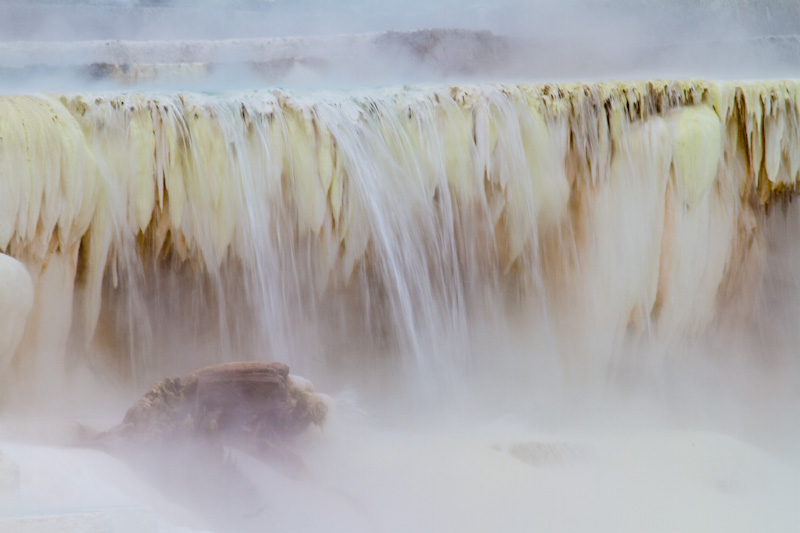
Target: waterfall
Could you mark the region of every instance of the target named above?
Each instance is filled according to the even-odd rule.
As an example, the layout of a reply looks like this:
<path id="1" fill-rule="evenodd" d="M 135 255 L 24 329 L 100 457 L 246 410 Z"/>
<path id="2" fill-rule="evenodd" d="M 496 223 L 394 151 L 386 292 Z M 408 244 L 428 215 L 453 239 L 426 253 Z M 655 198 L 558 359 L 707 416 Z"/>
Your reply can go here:
<path id="1" fill-rule="evenodd" d="M 800 159 L 798 82 L 653 81 L 640 82 L 520 85 L 467 85 L 332 92 L 263 91 L 216 93 L 98 93 L 0 96 L 0 249 L 25 264 L 37 294 L 21 344 L 2 359 L 4 380 L 11 391 L 17 380 L 49 387 L 74 368 L 112 368 L 120 380 L 142 386 L 160 375 L 233 359 L 282 360 L 298 368 L 387 365 L 448 395 L 486 354 L 487 330 L 512 327 L 534 332 L 533 343 L 554 346 L 557 367 L 564 376 L 608 375 L 623 367 L 632 348 L 652 347 L 652 361 L 666 359 L 679 343 L 705 333 L 738 331 L 753 325 L 765 266 L 767 211 L 796 192 Z M 534 348 L 523 357 L 542 357 Z"/>

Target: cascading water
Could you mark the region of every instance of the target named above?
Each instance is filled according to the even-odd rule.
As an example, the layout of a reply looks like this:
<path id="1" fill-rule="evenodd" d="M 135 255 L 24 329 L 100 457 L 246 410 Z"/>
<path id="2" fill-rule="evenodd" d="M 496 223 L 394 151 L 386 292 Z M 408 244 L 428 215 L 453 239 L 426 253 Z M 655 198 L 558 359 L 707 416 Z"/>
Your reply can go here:
<path id="1" fill-rule="evenodd" d="M 213 92 L 124 89 L 45 94 L 16 90 L 0 97 L 0 349 L 0 406 L 6 411 L 0 449 L 20 466 L 6 467 L 0 454 L 0 499 L 9 478 L 0 532 L 46 527 L 36 516 L 53 516 L 54 530 L 143 531 L 183 526 L 224 531 L 287 530 L 626 530 L 659 529 L 789 530 L 800 519 L 790 501 L 797 490 L 798 393 L 796 236 L 800 217 L 792 203 L 800 173 L 800 83 L 793 81 L 652 81 L 587 83 L 464 83 L 398 88 L 331 90 L 319 88 Z M 233 450 L 235 466 L 255 483 L 260 508 L 225 500 L 203 510 L 188 484 L 177 490 L 149 488 L 123 465 L 95 451 L 53 447 L 86 431 L 63 421 L 78 419 L 86 426 L 107 425 L 154 380 L 233 360 L 281 360 L 334 396 L 335 413 L 325 433 L 308 435 L 301 443 L 308 475 L 298 481 Z M 469 34 L 435 34 L 438 43 L 469 40 Z M 509 45 L 479 37 L 496 52 Z M 370 48 L 383 41 L 373 36 L 359 41 Z"/>

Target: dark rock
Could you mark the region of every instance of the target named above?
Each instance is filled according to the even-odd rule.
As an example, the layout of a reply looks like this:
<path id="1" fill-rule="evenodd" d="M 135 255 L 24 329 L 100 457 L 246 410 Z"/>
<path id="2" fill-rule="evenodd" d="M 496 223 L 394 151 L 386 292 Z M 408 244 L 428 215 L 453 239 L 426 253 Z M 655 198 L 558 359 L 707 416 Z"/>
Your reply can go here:
<path id="1" fill-rule="evenodd" d="M 97 437 L 95 441 L 98 445 L 112 449 L 155 446 L 186 439 L 197 439 L 216 444 L 242 448 L 250 452 L 267 453 L 284 447 L 289 440 L 304 431 L 311 425 L 323 426 L 328 410 L 328 398 L 314 392 L 313 386 L 305 379 L 289 375 L 289 366 L 274 362 L 235 362 L 203 368 L 183 378 L 167 378 L 159 381 L 128 410 L 121 424 Z"/>

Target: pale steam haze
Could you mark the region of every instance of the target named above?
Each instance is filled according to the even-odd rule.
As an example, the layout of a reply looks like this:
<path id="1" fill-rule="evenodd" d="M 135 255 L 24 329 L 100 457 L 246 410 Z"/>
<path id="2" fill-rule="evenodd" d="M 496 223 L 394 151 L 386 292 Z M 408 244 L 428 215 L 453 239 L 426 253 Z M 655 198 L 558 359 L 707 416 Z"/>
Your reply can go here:
<path id="1" fill-rule="evenodd" d="M 511 1 L 491 2 L 464 1 L 404 2 L 391 0 L 332 2 L 290 0 L 230 2 L 226 1 L 72 2 L 10 0 L 0 5 L 0 67 L 3 73 L 2 85 L 8 91 L 63 91 L 117 89 L 131 84 L 150 89 L 209 90 L 253 89 L 268 86 L 327 89 L 367 85 L 398 85 L 435 82 L 564 81 L 665 78 L 762 79 L 792 77 L 799 67 L 796 28 L 800 22 L 795 4 L 789 0 L 768 2 L 727 0 L 677 3 L 640 0 Z M 381 32 L 409 32 L 436 28 L 487 32 L 471 39 L 388 36 Z M 109 64 L 140 65 L 138 72 L 109 78 L 102 67 Z M 157 66 L 158 78 L 143 73 L 142 65 Z M 261 64 L 257 70 L 246 66 L 253 61 Z M 263 47 L 251 41 L 272 40 Z"/>
<path id="2" fill-rule="evenodd" d="M 381 532 L 431 531 L 790 532 L 800 530 L 800 216 L 795 196 L 800 187 L 800 10 L 794 1 L 718 0 L 663 2 L 640 0 L 511 1 L 123 0 L 7 1 L 0 3 L 0 533 Z M 282 362 L 258 378 L 247 365 L 200 368 L 239 361 Z"/>

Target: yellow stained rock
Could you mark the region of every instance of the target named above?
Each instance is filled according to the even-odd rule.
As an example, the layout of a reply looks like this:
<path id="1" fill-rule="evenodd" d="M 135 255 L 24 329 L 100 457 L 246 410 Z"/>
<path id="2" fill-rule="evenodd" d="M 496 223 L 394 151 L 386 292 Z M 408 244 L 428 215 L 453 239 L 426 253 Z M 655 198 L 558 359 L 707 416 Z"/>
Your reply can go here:
<path id="1" fill-rule="evenodd" d="M 710 188 L 716 176 L 722 153 L 722 125 L 720 119 L 710 106 L 695 106 L 678 111 L 675 139 L 675 151 L 674 162 L 679 190 L 688 207 L 698 204 Z"/>
<path id="2" fill-rule="evenodd" d="M 301 234 L 311 233 L 318 234 L 322 226 L 325 214 L 325 194 L 320 177 L 319 163 L 320 159 L 315 149 L 315 135 L 311 115 L 311 111 L 307 108 L 300 107 L 284 109 L 284 118 L 286 126 L 286 144 L 284 154 L 284 168 L 292 188 L 297 216 L 297 227 Z"/>
<path id="3" fill-rule="evenodd" d="M 549 128 L 541 114 L 534 108 L 529 107 L 519 113 L 521 139 L 530 173 L 532 185 L 537 223 L 544 227 L 553 227 L 566 212 L 569 195 L 569 186 L 564 167 L 564 160 L 566 156 L 566 131 L 562 128 Z"/>
<path id="4" fill-rule="evenodd" d="M 443 134 L 443 149 L 444 163 L 447 180 L 451 193 L 464 202 L 469 202 L 475 190 L 475 181 L 476 177 L 473 165 L 473 130 L 468 111 L 461 108 L 452 100 L 441 98 L 438 118 L 440 130 Z"/>
<path id="5" fill-rule="evenodd" d="M 155 135 L 152 117 L 144 102 L 140 100 L 131 106 L 129 113 L 129 122 L 127 126 L 125 138 L 127 149 L 121 146 L 116 148 L 128 154 L 127 163 L 130 174 L 129 183 L 131 198 L 131 207 L 133 219 L 139 230 L 144 232 L 151 220 L 156 201 L 156 184 L 154 163 L 155 147 Z"/>

